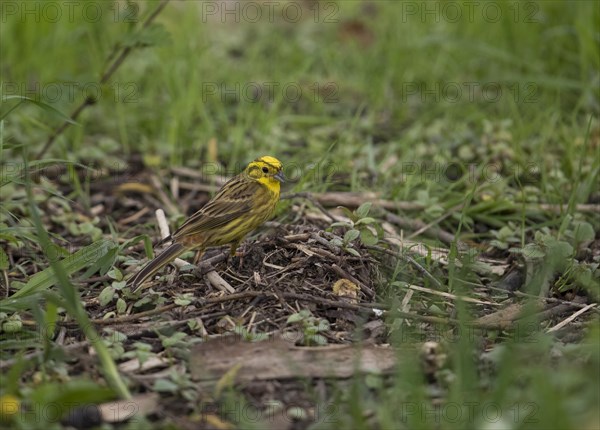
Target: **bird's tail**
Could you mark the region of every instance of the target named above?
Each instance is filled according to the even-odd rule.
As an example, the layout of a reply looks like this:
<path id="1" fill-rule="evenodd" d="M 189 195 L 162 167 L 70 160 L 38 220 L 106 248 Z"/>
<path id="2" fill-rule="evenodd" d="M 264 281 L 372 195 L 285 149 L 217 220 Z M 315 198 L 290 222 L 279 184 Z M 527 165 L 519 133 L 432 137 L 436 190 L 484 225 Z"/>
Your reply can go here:
<path id="1" fill-rule="evenodd" d="M 131 278 L 127 281 L 127 285 L 132 287 L 132 290 L 135 291 L 150 277 L 159 271 L 163 267 L 186 251 L 186 247 L 179 243 L 173 243 L 152 260 L 150 261 Z"/>

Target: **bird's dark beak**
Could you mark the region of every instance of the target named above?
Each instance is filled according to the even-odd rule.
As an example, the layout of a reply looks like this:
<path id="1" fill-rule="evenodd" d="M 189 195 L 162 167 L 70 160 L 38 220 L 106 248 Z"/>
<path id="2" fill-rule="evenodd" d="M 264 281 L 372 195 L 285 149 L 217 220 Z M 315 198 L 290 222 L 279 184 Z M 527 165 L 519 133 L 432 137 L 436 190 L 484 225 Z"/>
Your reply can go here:
<path id="1" fill-rule="evenodd" d="M 278 181 L 282 183 L 286 182 L 285 176 L 284 175 L 282 171 L 280 171 L 274 175 L 274 178 L 278 180 Z"/>

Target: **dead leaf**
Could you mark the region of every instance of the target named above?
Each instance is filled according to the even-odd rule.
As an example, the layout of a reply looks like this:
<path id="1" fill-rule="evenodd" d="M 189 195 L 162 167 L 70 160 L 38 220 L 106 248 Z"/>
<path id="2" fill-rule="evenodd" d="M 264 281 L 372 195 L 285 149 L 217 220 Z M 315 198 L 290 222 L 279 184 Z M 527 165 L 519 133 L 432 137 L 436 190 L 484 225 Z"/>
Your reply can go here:
<path id="1" fill-rule="evenodd" d="M 335 295 L 344 297 L 348 301 L 352 303 L 358 303 L 358 293 L 360 289 L 356 284 L 351 281 L 347 279 L 340 279 L 335 282 L 332 288 Z"/>

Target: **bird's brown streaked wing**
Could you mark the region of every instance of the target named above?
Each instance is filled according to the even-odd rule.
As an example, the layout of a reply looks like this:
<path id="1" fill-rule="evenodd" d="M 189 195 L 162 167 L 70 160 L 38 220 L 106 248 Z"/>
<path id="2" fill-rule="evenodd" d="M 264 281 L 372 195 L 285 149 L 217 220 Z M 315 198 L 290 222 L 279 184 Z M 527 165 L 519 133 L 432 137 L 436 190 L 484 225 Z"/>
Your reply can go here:
<path id="1" fill-rule="evenodd" d="M 174 241 L 184 236 L 196 234 L 212 229 L 220 227 L 249 212 L 252 208 L 254 195 L 263 186 L 255 180 L 241 180 L 234 178 L 229 183 L 225 184 L 223 188 L 215 197 L 183 223 L 171 236 Z"/>

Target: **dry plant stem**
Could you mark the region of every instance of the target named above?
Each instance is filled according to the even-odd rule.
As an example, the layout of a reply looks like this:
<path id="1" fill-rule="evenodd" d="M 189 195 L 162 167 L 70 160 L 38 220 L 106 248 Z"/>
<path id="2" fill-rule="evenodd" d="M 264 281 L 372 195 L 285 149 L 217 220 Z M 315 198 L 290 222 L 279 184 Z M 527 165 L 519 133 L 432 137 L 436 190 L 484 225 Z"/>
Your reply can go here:
<path id="1" fill-rule="evenodd" d="M 179 212 L 175 205 L 162 189 L 162 185 L 158 177 L 154 174 L 149 177 L 161 202 L 166 208 L 170 215 L 177 215 Z"/>
<path id="2" fill-rule="evenodd" d="M 410 301 L 412 297 L 414 294 L 414 290 L 408 290 L 405 296 L 402 301 L 401 306 L 401 311 L 407 314 L 410 310 L 411 304 L 410 306 Z M 405 319 L 401 319 L 400 321 L 400 325 L 406 321 L 408 326 L 409 325 L 411 324 Z"/>
<path id="3" fill-rule="evenodd" d="M 150 211 L 149 207 L 145 206 L 144 207 L 130 216 L 119 220 L 118 223 L 120 225 L 126 225 L 136 221 Z"/>
<path id="4" fill-rule="evenodd" d="M 226 281 L 216 272 L 216 271 L 212 270 L 205 274 L 205 279 L 215 288 L 223 292 L 231 293 L 235 293 L 235 289 Z"/>
<path id="5" fill-rule="evenodd" d="M 123 48 L 118 56 L 102 74 L 99 82 L 100 86 L 106 84 L 108 81 L 132 51 L 134 47 L 128 46 Z M 72 123 L 65 121 L 62 125 L 57 128 L 48 138 L 42 149 L 37 155 L 37 159 L 41 159 L 56 140 Z M 168 4 L 169 0 L 162 0 L 153 13 L 149 15 L 142 25 L 142 29 L 147 28 L 163 9 Z M 97 101 L 91 98 L 87 98 L 71 113 L 70 120 L 74 122 L 85 108 L 95 103 Z"/>
<path id="6" fill-rule="evenodd" d="M 108 325 L 126 323 L 130 322 L 134 322 L 142 318 L 143 318 L 163 313 L 178 307 L 179 306 L 173 303 L 161 307 L 146 311 L 117 318 L 111 319 L 97 319 L 91 320 L 93 324 L 102 325 Z"/>
<path id="7" fill-rule="evenodd" d="M 170 235 L 170 230 L 166 219 L 165 212 L 161 209 L 156 209 L 155 214 L 161 235 L 161 239 L 164 239 Z M 171 263 L 180 268 L 190 264 L 185 261 L 181 259 L 177 258 Z"/>
<path id="8" fill-rule="evenodd" d="M 407 288 L 418 291 L 430 294 L 448 298 L 454 300 L 462 300 L 466 302 L 477 304 L 487 305 L 494 306 L 498 306 L 501 304 L 463 296 L 457 296 L 457 295 L 441 291 L 434 290 L 429 288 L 422 287 L 414 285 L 408 285 Z"/>
<path id="9" fill-rule="evenodd" d="M 538 313 L 537 316 L 540 321 L 544 321 L 554 317 L 560 315 L 574 307 L 576 303 L 583 304 L 586 299 L 582 296 L 575 297 L 573 302 L 569 302 L 564 304 L 559 304 L 555 306 L 546 306 L 544 310 Z M 543 298 L 538 298 L 537 302 L 541 304 L 543 302 Z"/>
<path id="10" fill-rule="evenodd" d="M 574 313 L 570 316 L 554 326 L 547 330 L 546 332 L 549 333 L 559 330 L 571 322 L 579 316 L 587 311 L 597 305 L 596 303 L 593 303 L 588 305 Z"/>

